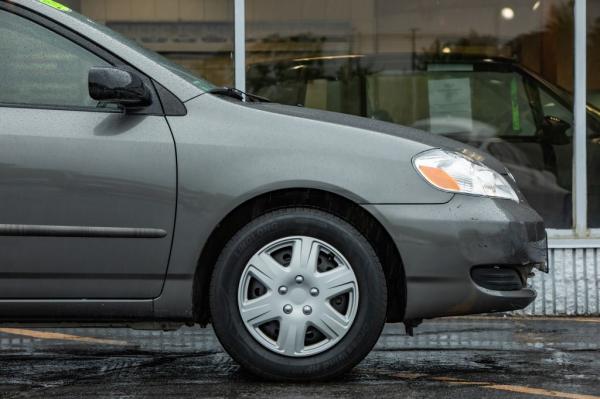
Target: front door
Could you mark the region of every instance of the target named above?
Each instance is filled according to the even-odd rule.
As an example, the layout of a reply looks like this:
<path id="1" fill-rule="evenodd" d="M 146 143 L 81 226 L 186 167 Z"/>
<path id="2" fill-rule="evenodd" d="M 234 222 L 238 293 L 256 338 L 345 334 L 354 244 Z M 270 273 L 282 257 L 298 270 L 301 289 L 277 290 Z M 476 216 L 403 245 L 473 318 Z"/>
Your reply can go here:
<path id="1" fill-rule="evenodd" d="M 0 151 L 0 299 L 48 299 L 101 298 L 138 299 L 155 297 L 160 294 L 168 262 L 174 222 L 176 198 L 176 166 L 174 142 L 164 116 L 124 113 L 114 106 L 95 102 L 88 96 L 87 75 L 92 66 L 109 66 L 109 62 L 55 31 L 0 8 Z"/>

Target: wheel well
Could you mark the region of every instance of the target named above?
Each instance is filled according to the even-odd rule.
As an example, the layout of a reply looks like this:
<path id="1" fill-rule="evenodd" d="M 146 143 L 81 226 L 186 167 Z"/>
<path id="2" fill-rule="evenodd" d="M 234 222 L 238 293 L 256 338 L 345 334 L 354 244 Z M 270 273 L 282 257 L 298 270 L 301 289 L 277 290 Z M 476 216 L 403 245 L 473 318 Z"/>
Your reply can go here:
<path id="1" fill-rule="evenodd" d="M 406 301 L 406 289 L 404 269 L 400 255 L 390 235 L 380 223 L 372 215 L 359 205 L 344 197 L 325 191 L 313 189 L 287 189 L 267 193 L 246 201 L 228 214 L 217 226 L 212 232 L 201 253 L 195 275 L 193 300 L 195 321 L 205 326 L 210 320 L 209 299 L 209 287 L 213 269 L 219 255 L 225 245 L 237 231 L 252 220 L 264 214 L 277 209 L 292 207 L 305 207 L 319 209 L 335 215 L 347 221 L 363 234 L 373 247 L 382 265 L 386 277 L 388 292 L 388 299 L 387 322 L 399 322 L 403 320 Z"/>

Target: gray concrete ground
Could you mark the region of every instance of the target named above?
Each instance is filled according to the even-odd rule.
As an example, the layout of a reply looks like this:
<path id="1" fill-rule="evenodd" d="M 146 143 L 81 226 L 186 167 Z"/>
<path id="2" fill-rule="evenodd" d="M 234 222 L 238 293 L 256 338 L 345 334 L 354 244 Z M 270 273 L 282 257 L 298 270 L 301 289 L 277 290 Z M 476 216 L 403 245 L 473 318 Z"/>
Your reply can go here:
<path id="1" fill-rule="evenodd" d="M 276 398 L 313 396 L 324 397 L 369 397 L 511 398 L 558 397 L 576 399 L 600 399 L 600 319 L 532 319 L 492 317 L 488 318 L 453 318 L 425 322 L 412 338 L 405 336 L 402 325 L 388 325 L 374 351 L 348 375 L 329 383 L 297 384 L 282 384 L 259 381 L 244 372 L 223 352 L 211 329 L 187 328 L 174 332 L 137 331 L 128 329 L 18 329 L 0 328 L 0 397 L 60 398 L 103 397 L 267 397 Z"/>

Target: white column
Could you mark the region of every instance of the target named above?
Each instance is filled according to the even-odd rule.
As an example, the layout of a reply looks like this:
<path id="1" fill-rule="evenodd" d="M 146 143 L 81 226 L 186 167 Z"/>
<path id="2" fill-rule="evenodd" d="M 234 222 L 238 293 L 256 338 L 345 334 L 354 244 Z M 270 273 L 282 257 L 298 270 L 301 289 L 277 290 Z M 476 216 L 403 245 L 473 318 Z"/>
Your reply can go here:
<path id="1" fill-rule="evenodd" d="M 582 239 L 587 233 L 587 164 L 586 159 L 587 155 L 586 108 L 587 77 L 586 73 L 587 61 L 587 39 L 586 24 L 587 20 L 586 9 L 586 0 L 575 0 L 574 11 L 574 72 L 575 76 L 574 83 L 574 133 L 573 196 L 575 234 Z"/>
<path id="2" fill-rule="evenodd" d="M 235 43 L 234 50 L 234 63 L 235 83 L 235 87 L 240 90 L 245 91 L 246 81 L 245 54 L 245 0 L 234 0 L 234 39 Z"/>

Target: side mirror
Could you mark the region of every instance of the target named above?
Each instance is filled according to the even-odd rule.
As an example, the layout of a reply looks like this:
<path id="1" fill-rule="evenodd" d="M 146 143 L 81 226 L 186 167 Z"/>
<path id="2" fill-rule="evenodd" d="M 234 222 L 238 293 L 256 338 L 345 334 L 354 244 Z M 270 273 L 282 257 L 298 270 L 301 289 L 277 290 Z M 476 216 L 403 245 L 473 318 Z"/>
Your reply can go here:
<path id="1" fill-rule="evenodd" d="M 95 100 L 103 102 L 120 104 L 126 108 L 139 108 L 148 106 L 152 104 L 152 97 L 149 89 L 138 75 L 122 69 L 110 67 L 94 67 L 90 69 L 88 76 L 88 84 L 90 97 Z"/>
<path id="2" fill-rule="evenodd" d="M 570 124 L 564 121 L 557 117 L 553 116 L 545 116 L 542 125 L 542 139 L 553 145 L 562 145 L 569 144 L 571 140 L 566 133 L 571 126 Z"/>

